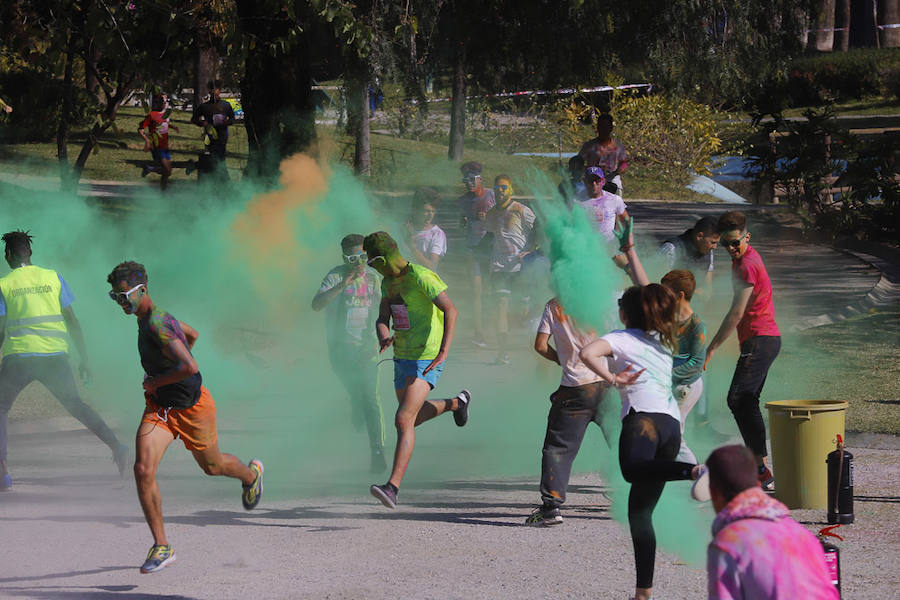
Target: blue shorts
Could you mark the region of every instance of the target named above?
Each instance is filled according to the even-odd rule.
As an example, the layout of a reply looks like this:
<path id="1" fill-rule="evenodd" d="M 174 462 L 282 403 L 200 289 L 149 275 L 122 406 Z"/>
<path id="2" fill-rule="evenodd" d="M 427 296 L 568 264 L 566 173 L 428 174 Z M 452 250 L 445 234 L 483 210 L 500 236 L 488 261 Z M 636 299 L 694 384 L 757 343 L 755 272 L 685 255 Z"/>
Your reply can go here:
<path id="1" fill-rule="evenodd" d="M 152 149 L 151 152 L 153 160 L 158 161 L 165 159 L 166 160 L 171 160 L 170 151 L 167 149 Z"/>
<path id="2" fill-rule="evenodd" d="M 443 371 L 444 362 L 435 367 L 427 373 L 423 373 L 424 369 L 432 362 L 432 359 L 421 360 L 399 359 L 394 359 L 394 385 L 397 390 L 404 389 L 407 385 L 407 378 L 412 377 L 426 381 L 433 390 Z"/>

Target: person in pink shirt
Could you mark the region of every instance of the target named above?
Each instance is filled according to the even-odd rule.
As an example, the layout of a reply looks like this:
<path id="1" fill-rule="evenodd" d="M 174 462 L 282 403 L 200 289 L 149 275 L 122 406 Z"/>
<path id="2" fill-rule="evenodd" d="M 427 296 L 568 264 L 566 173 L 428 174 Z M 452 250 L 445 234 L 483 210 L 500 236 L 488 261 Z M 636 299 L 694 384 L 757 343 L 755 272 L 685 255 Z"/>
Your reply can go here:
<path id="1" fill-rule="evenodd" d="M 717 226 L 720 236 L 720 245 L 725 248 L 732 258 L 733 302 L 706 352 L 705 369 L 717 349 L 736 328 L 740 347 L 740 355 L 727 396 L 727 403 L 734 417 L 746 446 L 753 452 L 757 459 L 759 481 L 764 488 L 772 489 L 774 480 L 766 462 L 766 430 L 759 404 L 759 400 L 769 369 L 780 351 L 781 343 L 780 332 L 774 318 L 773 296 L 771 283 L 761 256 L 749 245 L 751 234 L 747 229 L 745 215 L 739 211 L 730 211 L 720 216 Z"/>
<path id="2" fill-rule="evenodd" d="M 828 573 L 822 546 L 812 533 L 792 519 L 786 506 L 768 495 L 760 488 L 757 479 L 756 459 L 746 447 L 738 445 L 720 447 L 712 452 L 706 463 L 708 471 L 708 491 L 717 514 L 712 526 L 713 539 L 707 549 L 708 596 L 709 600 L 733 600 L 744 599 L 765 600 L 838 600 L 840 596 Z M 702 485 L 702 475 L 695 487 Z"/>

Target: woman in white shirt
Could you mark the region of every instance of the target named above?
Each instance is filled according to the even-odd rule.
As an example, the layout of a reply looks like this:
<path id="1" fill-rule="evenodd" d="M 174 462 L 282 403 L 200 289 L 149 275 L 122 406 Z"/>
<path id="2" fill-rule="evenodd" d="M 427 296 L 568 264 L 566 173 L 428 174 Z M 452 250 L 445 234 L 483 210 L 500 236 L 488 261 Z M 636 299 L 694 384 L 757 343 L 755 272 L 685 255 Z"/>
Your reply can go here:
<path id="1" fill-rule="evenodd" d="M 670 290 L 659 284 L 652 283 L 627 289 L 619 301 L 619 316 L 626 328 L 606 334 L 581 350 L 582 361 L 608 383 L 618 387 L 622 401 L 622 429 L 619 442 L 619 461 L 623 476 L 631 485 L 628 504 L 628 517 L 634 548 L 636 568 L 636 600 L 647 600 L 651 597 L 656 544 L 652 521 L 652 513 L 662 493 L 666 481 L 696 479 L 701 471 L 697 465 L 675 461 L 681 442 L 680 412 L 672 393 L 673 350 L 675 346 L 676 298 Z M 631 236 L 627 235 L 621 249 L 627 254 L 633 270 L 643 271 L 636 254 Z"/>
<path id="2" fill-rule="evenodd" d="M 437 192 L 431 188 L 420 188 L 415 194 L 413 201 L 413 209 L 410 219 L 407 224 L 409 235 L 409 246 L 413 254 L 410 261 L 436 272 L 438 264 L 447 251 L 447 241 L 445 232 L 438 226 L 433 223 L 439 198 Z"/>

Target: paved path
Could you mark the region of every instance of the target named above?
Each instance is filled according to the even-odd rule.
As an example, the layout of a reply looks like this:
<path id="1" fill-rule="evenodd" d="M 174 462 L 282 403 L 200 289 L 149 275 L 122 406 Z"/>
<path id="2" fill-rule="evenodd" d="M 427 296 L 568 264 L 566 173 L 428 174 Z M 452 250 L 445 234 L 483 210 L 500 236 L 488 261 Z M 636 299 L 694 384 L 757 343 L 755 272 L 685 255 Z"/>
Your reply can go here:
<path id="1" fill-rule="evenodd" d="M 299 407 L 289 414 L 236 410 L 256 399 L 243 399 L 220 412 L 222 445 L 244 457 L 266 443 L 266 495 L 258 511 L 242 511 L 235 482 L 205 477 L 176 442 L 159 472 L 169 535 L 179 554 L 178 563 L 156 575 L 139 575 L 137 569 L 151 543 L 130 481 L 117 478 L 105 448 L 69 418 L 13 423 L 11 444 L 15 491 L 0 495 L 0 598 L 103 599 L 216 598 L 626 598 L 633 585 L 633 561 L 627 529 L 620 523 L 622 502 L 615 494 L 615 480 L 591 473 L 608 459 L 596 430 L 588 436 L 578 462 L 562 526 L 542 531 L 520 525 L 536 502 L 545 396 L 555 374 L 547 370 L 539 387 L 517 388 L 515 371 L 488 366 L 490 351 L 467 349 L 461 341 L 456 348 L 457 366 L 440 381 L 444 391 L 473 379 L 482 382 L 471 424 L 459 431 L 448 418 L 428 425 L 419 445 L 396 512 L 375 505 L 365 489 L 374 478 L 359 467 L 365 453 L 360 436 L 353 438 L 359 453 L 331 456 L 305 437 L 344 422 Z M 900 598 L 900 576 L 894 564 L 900 550 L 898 500 L 900 449 L 894 436 L 850 437 L 856 460 L 857 523 L 847 529 L 842 555 L 845 598 Z M 779 317 L 791 321 L 862 298 L 881 277 L 878 271 L 850 255 L 796 241 L 782 229 L 755 219 L 753 244 L 763 253 L 778 291 Z M 666 541 L 657 560 L 657 599 L 702 598 L 705 588 L 702 554 L 712 516 L 710 507 L 691 505 L 685 498 L 687 483 L 668 485 L 664 502 L 677 511 L 658 514 L 657 528 L 669 533 L 672 513 L 691 533 Z M 632 210 L 644 233 L 680 232 L 701 215 L 721 213 L 722 205 L 634 204 Z M 824 511 L 796 511 L 795 516 L 813 529 L 820 529 Z M 512 358 L 525 368 L 538 364 L 525 345 Z M 734 438 L 733 424 L 723 428 L 718 443 Z M 671 552 L 674 547 L 695 555 L 689 561 Z M 333 430 L 334 446 L 342 444 L 343 430 Z M 721 251 L 716 257 L 725 268 L 728 257 Z"/>

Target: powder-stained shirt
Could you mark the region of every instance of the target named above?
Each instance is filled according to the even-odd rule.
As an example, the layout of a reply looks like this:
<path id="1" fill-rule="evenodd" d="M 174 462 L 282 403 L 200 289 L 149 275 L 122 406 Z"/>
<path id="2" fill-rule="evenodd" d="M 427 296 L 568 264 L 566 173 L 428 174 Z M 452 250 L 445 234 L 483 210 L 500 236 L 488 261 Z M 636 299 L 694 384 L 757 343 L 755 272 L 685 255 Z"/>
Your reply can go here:
<path id="1" fill-rule="evenodd" d="M 572 319 L 564 313 L 561 306 L 556 299 L 552 299 L 546 305 L 537 330 L 540 333 L 551 335 L 562 369 L 561 386 L 575 387 L 596 382 L 602 380 L 597 374 L 581 361 L 580 354 L 582 349 L 596 339 L 594 332 L 585 332 L 576 327 Z"/>
<path id="2" fill-rule="evenodd" d="M 687 319 L 678 324 L 676 340 L 678 345 L 677 350 L 673 357 L 673 385 L 690 385 L 699 379 L 702 375 L 706 352 L 706 325 L 695 312 Z"/>
<path id="3" fill-rule="evenodd" d="M 494 234 L 491 264 L 492 271 L 517 272 L 521 270 L 522 262 L 517 258 L 532 238 L 534 233 L 535 215 L 533 211 L 523 204 L 512 200 L 505 209 L 494 208 L 487 216 L 487 229 Z"/>
<path id="4" fill-rule="evenodd" d="M 619 139 L 611 138 L 607 144 L 601 144 L 594 139 L 584 143 L 579 152 L 583 159 L 586 167 L 594 166 L 598 166 L 602 168 L 605 174 L 609 174 L 618 169 L 620 164 L 627 161 L 627 153 L 624 145 Z"/>
<path id="5" fill-rule="evenodd" d="M 445 255 L 447 251 L 447 241 L 445 232 L 438 225 L 432 225 L 430 228 L 414 232 L 412 237 L 415 247 L 427 258 L 430 254 L 434 254 L 440 257 Z"/>
<path id="6" fill-rule="evenodd" d="M 169 149 L 168 140 L 169 120 L 162 111 L 151 111 L 139 125 L 138 130 L 148 129 L 148 136 L 150 139 L 150 145 L 152 149 L 166 150 Z"/>
<path id="7" fill-rule="evenodd" d="M 487 231 L 485 221 L 483 217 L 495 204 L 495 198 L 492 189 L 484 189 L 484 194 L 480 197 L 473 192 L 467 192 L 460 197 L 459 204 L 462 215 L 466 217 L 467 222 L 466 227 L 465 243 L 467 247 L 474 247 L 479 244 Z"/>
<path id="8" fill-rule="evenodd" d="M 176 318 L 155 305 L 149 315 L 138 319 L 138 347 L 142 366 L 147 375 L 153 377 L 169 372 L 178 365 L 178 360 L 166 355 L 166 349 L 177 340 L 182 342 L 186 349 L 190 352 L 187 340 Z M 202 377 L 199 372 L 180 381 L 158 388 L 152 400 L 159 406 L 177 408 L 189 408 L 197 402 L 201 393 Z"/>
<path id="9" fill-rule="evenodd" d="M 444 330 L 444 313 L 433 303 L 438 295 L 447 289 L 447 285 L 431 270 L 409 262 L 409 268 L 402 275 L 395 277 L 385 277 L 382 282 L 382 297 L 390 306 L 392 326 L 394 330 L 394 358 L 412 360 L 429 360 L 435 358 L 439 352 Z"/>
<path id="10" fill-rule="evenodd" d="M 345 343 L 360 343 L 373 332 L 375 318 L 377 314 L 379 288 L 377 275 L 373 270 L 367 268 L 363 276 L 352 279 L 340 294 L 327 305 L 328 341 L 330 348 L 338 347 Z M 329 271 L 320 285 L 319 293 L 326 292 L 341 284 L 347 269 L 346 265 L 339 265 Z"/>
<path id="11" fill-rule="evenodd" d="M 739 282 L 754 286 L 743 316 L 737 325 L 737 332 L 740 344 L 752 337 L 759 336 L 780 336 L 780 331 L 775 321 L 774 316 L 773 294 L 770 279 L 761 257 L 755 249 L 749 246 L 743 255 L 732 262 L 732 274 L 735 285 Z"/>
<path id="12" fill-rule="evenodd" d="M 576 203 L 584 209 L 595 230 L 603 235 L 607 241 L 615 240 L 614 230 L 617 216 L 625 212 L 627 207 L 623 200 L 620 196 L 604 191 L 600 198 L 588 198 L 584 199 L 576 198 Z"/>
<path id="13" fill-rule="evenodd" d="M 659 413 L 668 414 L 680 422 L 680 412 L 672 391 L 672 375 L 673 361 L 672 354 L 662 343 L 656 332 L 648 333 L 640 329 L 631 328 L 611 332 L 600 338 L 608 342 L 613 352 L 610 368 L 611 372 L 618 373 L 622 371 L 630 364 L 633 373 L 645 369 L 634 383 L 618 387 L 622 402 L 621 418 L 625 417 L 632 408 L 637 412 Z"/>

